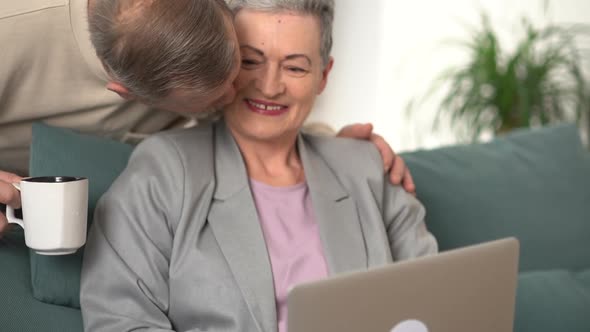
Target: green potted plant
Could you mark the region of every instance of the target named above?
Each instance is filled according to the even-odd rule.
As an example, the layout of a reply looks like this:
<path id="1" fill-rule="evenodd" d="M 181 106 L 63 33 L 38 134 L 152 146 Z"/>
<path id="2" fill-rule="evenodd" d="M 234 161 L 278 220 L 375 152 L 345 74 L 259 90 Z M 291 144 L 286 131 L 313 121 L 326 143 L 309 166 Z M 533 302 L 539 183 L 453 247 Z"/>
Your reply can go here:
<path id="1" fill-rule="evenodd" d="M 590 121 L 590 82 L 582 69 L 584 60 L 577 42 L 580 37 L 587 36 L 589 30 L 587 26 L 578 25 L 566 27 L 552 24 L 541 27 L 533 25 L 527 18 L 522 20 L 522 35 L 518 41 L 514 51 L 507 51 L 501 47 L 498 37 L 491 25 L 488 16 L 483 14 L 481 27 L 475 30 L 469 40 L 460 44 L 469 53 L 468 61 L 463 65 L 450 68 L 442 73 L 435 81 L 426 97 L 430 97 L 432 93 L 445 88 L 434 123 L 435 128 L 438 128 L 442 115 L 450 120 L 451 128 L 462 130 L 463 138 L 474 142 L 485 131 L 501 134 L 516 128 L 526 127 L 564 121 Z"/>

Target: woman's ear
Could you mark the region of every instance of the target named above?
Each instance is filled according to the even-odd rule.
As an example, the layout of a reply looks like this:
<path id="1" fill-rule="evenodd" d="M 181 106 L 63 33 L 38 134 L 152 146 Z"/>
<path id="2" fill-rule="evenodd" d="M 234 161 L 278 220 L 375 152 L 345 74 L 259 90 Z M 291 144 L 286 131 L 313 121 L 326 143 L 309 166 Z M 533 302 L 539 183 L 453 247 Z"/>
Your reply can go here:
<path id="1" fill-rule="evenodd" d="M 334 61 L 334 57 L 330 57 L 328 63 L 325 67 L 322 72 L 322 77 L 319 88 L 318 93 L 318 95 L 321 94 L 324 90 L 327 84 L 329 75 L 333 66 Z"/>
<path id="2" fill-rule="evenodd" d="M 126 87 L 120 83 L 112 81 L 108 82 L 106 86 L 107 90 L 117 93 L 118 95 L 124 99 L 130 100 L 134 99 L 134 97 Z"/>

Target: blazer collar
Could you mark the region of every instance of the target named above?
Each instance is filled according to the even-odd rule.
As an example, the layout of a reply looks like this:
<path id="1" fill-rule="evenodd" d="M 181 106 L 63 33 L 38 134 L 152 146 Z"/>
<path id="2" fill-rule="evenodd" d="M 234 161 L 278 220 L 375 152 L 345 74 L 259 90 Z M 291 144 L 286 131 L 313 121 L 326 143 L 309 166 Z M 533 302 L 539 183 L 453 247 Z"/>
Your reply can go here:
<path id="1" fill-rule="evenodd" d="M 217 187 L 214 193 L 214 199 L 225 200 L 229 198 L 242 190 L 249 189 L 248 177 L 245 165 L 239 149 L 230 131 L 227 127 L 222 118 L 213 124 L 215 147 L 214 151 L 215 155 L 215 170 Z"/>
<path id="2" fill-rule="evenodd" d="M 271 266 L 262 230 L 259 221 L 257 212 L 250 189 L 246 169 L 238 147 L 224 121 L 220 120 L 213 125 L 214 131 L 214 146 L 216 187 L 208 218 L 209 224 L 225 257 L 257 327 L 259 332 L 272 332 L 277 331 L 276 304 Z"/>
<path id="3" fill-rule="evenodd" d="M 310 144 L 307 137 L 300 134 L 298 137 L 297 145 L 299 154 L 302 162 L 308 187 L 315 193 L 322 196 L 326 199 L 337 202 L 350 196 L 348 192 L 340 182 L 334 173 L 326 163 L 321 155 L 314 149 L 312 144 Z"/>
<path id="4" fill-rule="evenodd" d="M 216 180 L 217 187 L 213 197 L 223 200 L 228 198 L 242 190 L 249 187 L 248 176 L 241 153 L 231 133 L 222 119 L 214 124 L 215 138 L 215 169 L 218 176 Z M 332 200 L 337 201 L 342 199 L 348 197 L 348 193 L 317 151 L 312 148 L 306 138 L 300 134 L 297 140 L 297 146 L 304 168 L 306 180 L 309 186 L 314 188 L 316 193 Z"/>
<path id="5" fill-rule="evenodd" d="M 307 181 L 311 196 L 313 208 L 318 226 L 330 275 L 359 270 L 367 269 L 367 252 L 356 204 L 354 200 L 331 167 L 315 148 L 318 145 L 310 143 L 312 139 L 324 139 L 300 135 L 298 142 L 299 153 L 303 164 Z"/>

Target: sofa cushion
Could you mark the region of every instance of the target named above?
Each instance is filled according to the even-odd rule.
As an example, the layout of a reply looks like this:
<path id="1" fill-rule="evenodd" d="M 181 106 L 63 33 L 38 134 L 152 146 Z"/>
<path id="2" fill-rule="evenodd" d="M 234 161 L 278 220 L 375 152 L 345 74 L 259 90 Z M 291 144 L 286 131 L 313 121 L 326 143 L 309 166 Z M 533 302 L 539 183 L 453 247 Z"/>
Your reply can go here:
<path id="1" fill-rule="evenodd" d="M 573 272 L 562 270 L 536 271 L 520 273 L 516 301 L 516 311 L 514 327 L 516 332 L 524 331 L 547 332 L 565 331 L 572 332 L 585 332 L 590 331 L 590 321 L 588 317 L 590 305 L 590 268 L 579 272 Z"/>
<path id="2" fill-rule="evenodd" d="M 581 144 L 577 129 L 574 125 L 559 125 L 535 130 L 519 131 L 490 143 L 459 146 L 402 154 L 413 175 L 417 188 L 417 195 L 427 209 L 427 225 L 438 240 L 441 250 L 445 250 L 508 236 L 516 236 L 521 243 L 520 271 L 564 268 L 577 270 L 590 267 L 590 157 Z"/>
<path id="3" fill-rule="evenodd" d="M 65 129 L 52 127 L 41 123 L 34 123 L 33 128 L 33 138 L 31 147 L 30 176 L 68 175 L 73 176 L 81 176 L 89 178 L 89 196 L 88 219 L 91 223 L 95 206 L 98 200 L 124 168 L 132 150 L 132 146 L 108 139 L 81 134 Z M 80 275 L 83 252 L 83 248 L 73 255 L 55 256 L 43 256 L 30 251 L 31 277 L 33 294 L 36 299 L 44 302 L 79 308 Z"/>
<path id="4" fill-rule="evenodd" d="M 83 332 L 81 310 L 41 302 L 33 298 L 30 281 L 29 252 L 25 245 L 22 229 L 15 227 L 15 231 L 7 233 L 0 241 L 0 267 L 1 265 L 0 298 L 2 305 L 0 311 L 0 331 L 36 332 L 40 331 L 47 332 Z"/>

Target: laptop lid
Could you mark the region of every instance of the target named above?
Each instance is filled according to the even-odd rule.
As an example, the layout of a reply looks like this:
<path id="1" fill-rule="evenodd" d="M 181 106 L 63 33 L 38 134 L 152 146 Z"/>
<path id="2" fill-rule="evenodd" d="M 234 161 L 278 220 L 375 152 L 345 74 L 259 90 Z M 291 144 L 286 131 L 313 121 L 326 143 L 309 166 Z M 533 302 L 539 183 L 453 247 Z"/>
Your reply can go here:
<path id="1" fill-rule="evenodd" d="M 310 283 L 300 284 L 292 289 L 288 297 L 288 332 L 460 332 L 464 331 L 493 332 L 513 332 L 514 309 L 518 267 L 519 243 L 514 237 L 499 240 L 439 253 L 435 255 L 404 261 L 365 271 L 341 275 Z"/>

